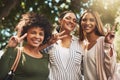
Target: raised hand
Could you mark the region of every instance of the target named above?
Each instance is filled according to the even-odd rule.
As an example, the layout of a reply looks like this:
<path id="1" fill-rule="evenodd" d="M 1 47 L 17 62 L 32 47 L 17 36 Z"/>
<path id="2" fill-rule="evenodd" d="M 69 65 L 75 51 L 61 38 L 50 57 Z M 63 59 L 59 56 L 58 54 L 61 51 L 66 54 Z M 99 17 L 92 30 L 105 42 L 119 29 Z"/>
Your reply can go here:
<path id="1" fill-rule="evenodd" d="M 27 33 L 25 34 L 24 35 L 20 37 L 21 36 L 13 36 L 10 38 L 7 46 L 10 47 L 15 47 L 21 42 L 22 42 L 27 35 Z"/>
<path id="2" fill-rule="evenodd" d="M 105 37 L 105 42 L 111 44 L 112 44 L 115 37 L 115 30 L 117 26 L 117 22 L 112 28 L 110 31 L 110 28 L 107 28 L 107 35 Z"/>
<path id="3" fill-rule="evenodd" d="M 48 42 L 47 44 L 51 44 L 50 45 L 61 39 L 65 37 L 67 37 L 67 35 L 63 34 L 66 32 L 64 31 L 61 32 L 56 34 L 53 34 L 51 38 Z"/>
<path id="4" fill-rule="evenodd" d="M 49 46 L 59 40 L 65 37 L 67 37 L 67 35 L 63 34 L 66 32 L 64 31 L 61 32 L 56 34 L 53 34 L 49 41 L 45 44 L 44 45 L 40 45 L 39 50 L 41 50 Z"/>

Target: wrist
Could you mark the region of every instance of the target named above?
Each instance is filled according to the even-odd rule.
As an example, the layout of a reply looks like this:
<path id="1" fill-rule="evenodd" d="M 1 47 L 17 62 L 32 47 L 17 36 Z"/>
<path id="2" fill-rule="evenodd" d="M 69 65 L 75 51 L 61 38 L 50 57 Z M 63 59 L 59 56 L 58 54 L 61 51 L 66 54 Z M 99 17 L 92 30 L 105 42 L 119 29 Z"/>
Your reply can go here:
<path id="1" fill-rule="evenodd" d="M 105 49 L 110 49 L 111 48 L 111 44 L 109 43 L 105 43 L 104 46 Z"/>

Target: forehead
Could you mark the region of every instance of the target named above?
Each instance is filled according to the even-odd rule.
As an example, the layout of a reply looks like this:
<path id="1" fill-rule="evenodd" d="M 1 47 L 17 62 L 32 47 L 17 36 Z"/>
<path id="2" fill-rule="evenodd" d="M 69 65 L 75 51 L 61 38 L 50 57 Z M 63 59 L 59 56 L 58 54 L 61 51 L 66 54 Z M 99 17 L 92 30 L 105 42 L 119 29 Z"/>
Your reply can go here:
<path id="1" fill-rule="evenodd" d="M 33 30 L 40 31 L 44 31 L 44 29 L 43 28 L 38 26 L 33 26 L 35 27 L 31 27 L 31 28 L 27 30 L 31 31 L 35 31 Z"/>
<path id="2" fill-rule="evenodd" d="M 95 18 L 92 13 L 85 13 L 82 18 Z"/>
<path id="3" fill-rule="evenodd" d="M 76 17 L 74 13 L 66 13 L 64 17 L 68 17 L 68 16 L 73 18 L 77 18 Z"/>

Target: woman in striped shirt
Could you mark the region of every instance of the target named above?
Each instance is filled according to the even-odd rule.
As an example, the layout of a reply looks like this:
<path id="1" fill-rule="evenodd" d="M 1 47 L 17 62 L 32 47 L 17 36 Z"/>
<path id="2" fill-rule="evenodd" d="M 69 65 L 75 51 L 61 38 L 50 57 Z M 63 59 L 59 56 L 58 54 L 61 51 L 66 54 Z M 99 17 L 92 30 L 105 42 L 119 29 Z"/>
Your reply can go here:
<path id="1" fill-rule="evenodd" d="M 49 78 L 51 80 L 82 80 L 81 77 L 81 57 L 82 55 L 80 51 L 81 51 L 80 48 L 81 50 L 79 43 L 78 38 L 74 37 L 76 36 L 71 35 L 71 32 L 74 31 L 75 28 L 77 24 L 77 18 L 75 14 L 71 11 L 66 11 L 62 13 L 59 17 L 59 21 L 58 21 L 60 25 L 59 32 L 60 32 L 64 31 L 65 32 L 61 34 L 67 36 L 60 39 L 55 43 L 50 46 L 48 50 L 47 48 L 49 55 L 49 61 L 50 59 L 49 67 L 50 71 Z"/>

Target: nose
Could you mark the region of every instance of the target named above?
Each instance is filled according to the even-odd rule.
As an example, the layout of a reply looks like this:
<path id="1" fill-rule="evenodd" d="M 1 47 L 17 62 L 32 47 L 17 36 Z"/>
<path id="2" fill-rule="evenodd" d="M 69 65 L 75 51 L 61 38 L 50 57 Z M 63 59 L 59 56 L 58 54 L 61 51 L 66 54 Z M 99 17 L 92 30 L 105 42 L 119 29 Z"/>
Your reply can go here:
<path id="1" fill-rule="evenodd" d="M 76 24 L 74 20 L 72 19 L 69 21 L 73 24 Z"/>
<path id="2" fill-rule="evenodd" d="M 87 19 L 86 24 L 90 24 L 90 21 L 88 20 Z"/>
<path id="3" fill-rule="evenodd" d="M 40 35 L 38 34 L 35 35 L 36 38 L 40 38 Z"/>

